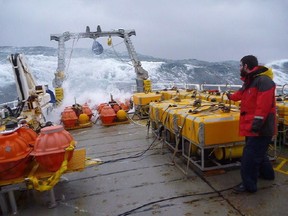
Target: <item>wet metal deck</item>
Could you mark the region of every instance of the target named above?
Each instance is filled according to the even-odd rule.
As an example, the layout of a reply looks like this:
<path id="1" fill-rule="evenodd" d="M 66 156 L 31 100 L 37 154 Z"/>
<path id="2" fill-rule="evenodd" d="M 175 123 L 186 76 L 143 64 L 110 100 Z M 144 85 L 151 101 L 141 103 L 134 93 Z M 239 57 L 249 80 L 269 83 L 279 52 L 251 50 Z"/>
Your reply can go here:
<path id="1" fill-rule="evenodd" d="M 167 216 L 214 215 L 262 215 L 287 215 L 288 207 L 287 208 L 288 179 L 286 174 L 276 172 L 276 181 L 266 181 L 259 179 L 258 192 L 254 194 L 233 194 L 231 188 L 240 182 L 240 176 L 239 169 L 230 170 L 222 174 L 203 177 L 199 176 L 191 169 L 188 178 L 175 166 L 171 162 L 172 154 L 166 147 L 161 152 L 161 145 L 150 133 L 150 138 L 146 138 L 147 132 L 146 127 L 133 123 L 108 127 L 104 127 L 98 124 L 92 127 L 78 130 L 71 132 L 78 143 L 76 148 L 86 148 L 86 156 L 92 159 L 98 158 L 104 161 L 111 161 L 102 165 L 87 167 L 84 171 L 71 173 L 64 175 L 70 181 L 58 183 L 55 187 L 55 197 L 58 204 L 56 208 L 49 209 L 46 204 L 49 199 L 48 193 L 34 193 L 26 191 L 17 196 L 19 215 L 29 216 L 33 214 L 49 216 L 84 215 L 106 216 L 127 215 L 163 215 Z M 132 157 L 146 150 L 152 144 L 152 148 L 139 157 Z M 119 158 L 127 158 L 119 161 L 112 161 Z"/>

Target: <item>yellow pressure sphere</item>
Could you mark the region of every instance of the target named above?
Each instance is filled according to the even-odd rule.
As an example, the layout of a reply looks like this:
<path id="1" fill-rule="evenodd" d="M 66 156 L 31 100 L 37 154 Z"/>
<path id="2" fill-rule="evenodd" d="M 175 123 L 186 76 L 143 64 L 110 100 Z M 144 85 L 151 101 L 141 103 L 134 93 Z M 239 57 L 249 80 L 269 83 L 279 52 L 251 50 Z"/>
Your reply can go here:
<path id="1" fill-rule="evenodd" d="M 127 119 L 127 114 L 124 110 L 121 110 L 117 111 L 117 117 L 119 121 L 123 121 Z"/>
<path id="2" fill-rule="evenodd" d="M 87 114 L 81 113 L 83 114 L 80 114 L 78 119 L 80 124 L 85 124 L 89 122 L 89 118 Z"/>

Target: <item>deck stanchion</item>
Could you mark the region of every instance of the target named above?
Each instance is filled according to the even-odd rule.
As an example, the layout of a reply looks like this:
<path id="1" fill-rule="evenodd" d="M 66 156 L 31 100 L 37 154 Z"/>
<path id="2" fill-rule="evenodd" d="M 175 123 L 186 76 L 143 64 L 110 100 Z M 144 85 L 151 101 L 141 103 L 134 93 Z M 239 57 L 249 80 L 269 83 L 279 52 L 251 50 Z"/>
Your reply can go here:
<path id="1" fill-rule="evenodd" d="M 8 210 L 7 203 L 4 196 L 5 196 L 3 192 L 0 191 L 0 205 L 2 213 L 4 216 L 7 215 L 8 215 Z"/>
<path id="2" fill-rule="evenodd" d="M 15 200 L 14 191 L 15 190 L 9 190 L 8 193 L 9 201 L 11 206 L 12 214 L 15 215 L 17 214 L 17 205 Z"/>
<path id="3" fill-rule="evenodd" d="M 49 192 L 50 199 L 49 208 L 55 208 L 57 205 L 55 197 L 54 188 L 52 188 Z"/>

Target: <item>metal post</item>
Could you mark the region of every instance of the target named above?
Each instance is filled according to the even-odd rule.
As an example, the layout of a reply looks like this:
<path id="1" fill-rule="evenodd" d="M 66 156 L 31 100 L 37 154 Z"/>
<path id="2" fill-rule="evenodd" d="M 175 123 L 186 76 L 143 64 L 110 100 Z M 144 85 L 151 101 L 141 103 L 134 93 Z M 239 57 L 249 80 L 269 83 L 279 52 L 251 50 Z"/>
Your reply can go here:
<path id="1" fill-rule="evenodd" d="M 203 171 L 205 166 L 205 162 L 204 159 L 205 161 L 204 149 L 205 148 L 201 147 L 201 167 Z"/>
<path id="2" fill-rule="evenodd" d="M 49 192 L 50 198 L 50 202 L 48 207 L 51 208 L 53 208 L 57 206 L 56 200 L 55 197 L 54 188 L 52 188 Z"/>
<path id="3" fill-rule="evenodd" d="M 17 213 L 17 205 L 15 200 L 14 191 L 15 190 L 9 190 L 8 193 L 10 203 L 12 211 L 12 214 L 16 215 Z"/>
<path id="4" fill-rule="evenodd" d="M 8 209 L 7 204 L 5 198 L 5 196 L 3 192 L 0 192 L 0 205 L 2 212 L 3 215 L 5 215 L 3 216 L 8 215 Z"/>

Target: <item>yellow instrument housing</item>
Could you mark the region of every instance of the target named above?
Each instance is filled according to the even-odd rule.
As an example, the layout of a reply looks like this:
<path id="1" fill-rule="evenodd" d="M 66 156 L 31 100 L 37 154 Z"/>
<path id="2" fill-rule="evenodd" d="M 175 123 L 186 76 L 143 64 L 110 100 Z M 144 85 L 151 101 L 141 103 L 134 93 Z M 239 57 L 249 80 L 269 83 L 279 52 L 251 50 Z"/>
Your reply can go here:
<path id="1" fill-rule="evenodd" d="M 239 142 L 244 141 L 244 137 L 239 136 L 239 112 L 224 113 L 220 110 L 218 110 L 213 114 L 203 114 L 199 113 L 195 115 L 192 114 L 187 116 L 183 115 L 180 116 L 181 120 L 181 124 L 183 124 L 182 135 L 195 144 L 203 146 L 210 145 L 223 144 L 235 142 Z"/>
<path id="2" fill-rule="evenodd" d="M 161 100 L 161 94 L 153 93 L 155 92 L 152 92 L 148 93 L 137 93 L 133 94 L 133 101 L 136 106 L 141 105 L 139 106 L 147 105 L 151 102 L 156 102 Z"/>

